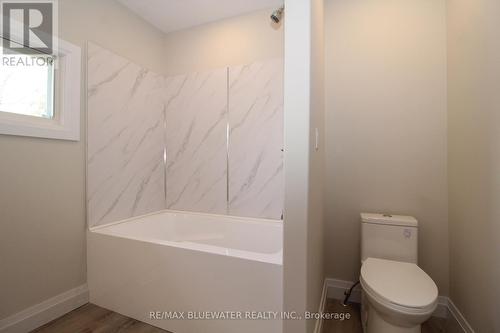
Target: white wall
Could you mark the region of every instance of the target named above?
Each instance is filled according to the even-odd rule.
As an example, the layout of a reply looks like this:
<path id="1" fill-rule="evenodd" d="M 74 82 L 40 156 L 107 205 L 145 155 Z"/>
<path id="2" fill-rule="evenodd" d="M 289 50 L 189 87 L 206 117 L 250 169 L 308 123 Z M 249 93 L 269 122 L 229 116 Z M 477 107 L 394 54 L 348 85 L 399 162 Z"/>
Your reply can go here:
<path id="1" fill-rule="evenodd" d="M 308 193 L 309 199 L 307 235 L 308 239 L 307 254 L 308 275 L 307 308 L 308 312 L 317 312 L 320 305 L 323 284 L 325 278 L 324 259 L 324 191 L 325 147 L 324 143 L 325 129 L 325 92 L 324 80 L 325 76 L 324 19 L 324 0 L 311 0 L 311 51 L 310 112 L 309 137 L 309 189 Z M 307 332 L 314 332 L 316 320 L 308 320 Z M 318 145 L 316 150 L 316 129 L 318 133 Z"/>
<path id="2" fill-rule="evenodd" d="M 353 281 L 358 280 L 360 264 L 360 231 L 359 212 L 381 212 L 414 215 L 420 222 L 419 264 L 437 283 L 440 294 L 448 294 L 447 159 L 446 26 L 446 8 L 444 0 L 414 0 L 404 1 L 380 0 L 326 0 L 326 181 L 327 191 L 326 212 L 326 276 Z"/>
<path id="3" fill-rule="evenodd" d="M 322 286 L 324 278 L 323 267 L 323 246 L 322 213 L 323 149 L 315 151 L 314 146 L 315 128 L 319 127 L 322 133 L 323 117 L 323 23 L 323 0 L 304 1 L 300 0 L 288 0 L 284 3 L 286 8 L 285 39 L 285 203 L 284 236 L 284 311 L 295 311 L 300 313 L 319 310 Z M 316 322 L 291 320 L 284 323 L 284 333 L 313 332 Z"/>
<path id="4" fill-rule="evenodd" d="M 448 0 L 448 56 L 449 148 L 450 241 L 451 255 L 450 276 L 451 298 L 460 309 L 476 332 L 500 332 L 500 284 L 500 177 L 500 40 L 498 36 L 500 29 L 500 2 L 496 0 Z"/>
<path id="5" fill-rule="evenodd" d="M 86 282 L 85 231 L 85 96 L 83 90 L 87 83 L 82 82 L 82 136 L 80 142 L 73 142 L 10 136 L 0 136 L 0 260 L 1 264 L 0 283 L 0 318 L 4 318 L 24 309 L 82 284 Z M 161 58 L 162 34 L 111 0 L 59 0 L 60 34 L 62 38 L 83 47 L 86 39 L 94 41 L 151 68 L 164 68 Z"/>
<path id="6" fill-rule="evenodd" d="M 211 69 L 246 64 L 261 60 L 283 57 L 284 42 L 283 37 L 284 27 L 271 24 L 270 15 L 275 8 L 271 8 L 199 26 L 193 28 L 170 33 L 165 36 L 164 43 L 164 51 L 162 55 L 164 63 L 164 72 L 169 75 L 182 74 Z"/>

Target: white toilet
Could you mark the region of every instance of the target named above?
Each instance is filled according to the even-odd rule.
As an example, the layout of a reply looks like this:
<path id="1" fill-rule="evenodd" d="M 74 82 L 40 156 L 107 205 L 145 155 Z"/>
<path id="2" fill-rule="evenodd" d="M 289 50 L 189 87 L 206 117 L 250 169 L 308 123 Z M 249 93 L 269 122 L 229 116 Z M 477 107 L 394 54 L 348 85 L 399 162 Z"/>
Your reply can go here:
<path id="1" fill-rule="evenodd" d="M 362 316 L 363 332 L 368 333 L 420 333 L 422 323 L 429 319 L 437 306 L 438 289 L 435 283 L 422 269 L 417 266 L 418 252 L 418 222 L 414 217 L 363 213 L 361 217 L 361 258 L 362 262 L 360 282 L 363 290 L 362 297 Z"/>

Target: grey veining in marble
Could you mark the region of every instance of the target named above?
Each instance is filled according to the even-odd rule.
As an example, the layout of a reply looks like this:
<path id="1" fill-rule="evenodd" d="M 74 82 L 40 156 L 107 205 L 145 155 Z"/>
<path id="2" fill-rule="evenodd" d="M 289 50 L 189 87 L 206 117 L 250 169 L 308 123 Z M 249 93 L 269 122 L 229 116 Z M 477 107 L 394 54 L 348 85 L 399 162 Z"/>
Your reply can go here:
<path id="1" fill-rule="evenodd" d="M 94 226 L 164 209 L 164 175 L 163 160 L 164 138 L 164 123 L 166 106 L 165 95 L 165 78 L 160 75 L 139 66 L 124 58 L 89 42 L 88 51 L 88 120 L 87 193 L 89 226 Z"/>
<path id="2" fill-rule="evenodd" d="M 227 69 L 209 71 L 167 78 L 167 85 L 171 87 L 167 95 L 169 101 L 166 111 L 166 122 L 167 156 L 166 162 L 167 178 L 167 208 L 172 209 L 211 213 L 225 214 L 227 207 L 227 188 L 226 175 L 227 165 L 226 150 L 227 104 Z"/>
<path id="3" fill-rule="evenodd" d="M 283 206 L 283 68 L 282 58 L 247 65 L 169 77 L 152 72 L 99 46 L 90 43 L 88 49 L 88 117 L 87 196 L 89 225 L 94 226 L 164 209 L 170 209 L 276 219 L 281 217 Z"/>
<path id="4" fill-rule="evenodd" d="M 229 123 L 230 127 L 229 154 L 229 214 L 234 215 L 277 219 L 281 218 L 284 192 L 283 187 L 283 66 L 282 59 L 276 59 L 252 64 L 245 66 L 233 67 L 229 68 Z"/>

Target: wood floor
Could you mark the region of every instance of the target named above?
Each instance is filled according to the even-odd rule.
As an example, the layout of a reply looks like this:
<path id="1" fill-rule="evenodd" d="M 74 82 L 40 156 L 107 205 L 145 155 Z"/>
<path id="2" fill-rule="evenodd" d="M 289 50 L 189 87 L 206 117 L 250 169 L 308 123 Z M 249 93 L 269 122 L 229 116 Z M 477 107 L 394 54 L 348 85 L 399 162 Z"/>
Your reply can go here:
<path id="1" fill-rule="evenodd" d="M 160 329 L 105 309 L 92 304 L 87 304 L 33 331 L 32 333 L 138 333 L 170 333 Z M 360 317 L 359 305 L 355 304 L 347 307 L 343 307 L 338 300 L 328 299 L 326 311 L 332 313 L 350 313 L 351 319 L 342 321 L 335 320 L 324 321 L 323 329 L 323 333 L 362 333 Z M 422 326 L 422 333 L 457 333 L 462 332 L 454 321 L 433 317 Z"/>
<path id="2" fill-rule="evenodd" d="M 358 303 L 344 308 L 339 300 L 328 299 L 327 304 L 326 312 L 335 313 L 351 313 L 351 319 L 342 321 L 338 320 L 334 320 L 324 321 L 323 326 L 323 333 L 362 333 L 361 321 L 360 320 L 360 311 Z M 451 319 L 448 319 L 432 317 L 429 321 L 425 322 L 422 326 L 422 333 L 458 333 L 463 332 L 455 321 Z"/>
<path id="3" fill-rule="evenodd" d="M 124 316 L 97 306 L 92 304 L 87 304 L 31 332 L 33 333 L 113 333 L 117 332 L 124 333 L 168 333 L 168 332 L 152 326 Z"/>

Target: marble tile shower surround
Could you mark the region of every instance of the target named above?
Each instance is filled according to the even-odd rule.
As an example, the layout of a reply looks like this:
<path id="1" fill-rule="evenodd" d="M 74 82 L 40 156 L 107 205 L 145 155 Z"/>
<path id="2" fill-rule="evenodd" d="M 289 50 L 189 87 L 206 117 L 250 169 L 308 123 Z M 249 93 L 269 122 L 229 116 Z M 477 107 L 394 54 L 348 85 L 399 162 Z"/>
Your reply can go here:
<path id="1" fill-rule="evenodd" d="M 229 143 L 229 214 L 239 216 L 255 216 L 276 219 L 281 218 L 283 206 L 284 189 L 283 178 L 283 80 L 283 59 L 276 59 L 243 66 L 229 68 L 229 126 L 230 130 Z"/>
<path id="2" fill-rule="evenodd" d="M 165 176 L 163 164 L 164 142 L 165 96 L 165 77 L 147 70 L 94 44 L 88 43 L 88 97 L 87 190 L 88 218 L 90 226 L 107 223 L 164 209 L 164 190 Z"/>
<path id="3" fill-rule="evenodd" d="M 179 210 L 277 219 L 281 217 L 283 202 L 283 66 L 281 58 L 248 65 L 168 77 L 149 71 L 99 46 L 88 43 L 88 146 L 87 193 L 89 226 L 99 225 L 168 208 Z"/>
<path id="4" fill-rule="evenodd" d="M 167 148 L 166 171 L 167 176 L 166 197 L 166 207 L 170 209 L 222 214 L 227 212 L 227 101 L 227 69 L 221 69 L 207 72 L 184 75 L 168 78 L 167 82 L 175 88 L 169 91 L 178 91 L 173 95 L 169 95 L 169 102 L 166 108 L 166 128 Z"/>

